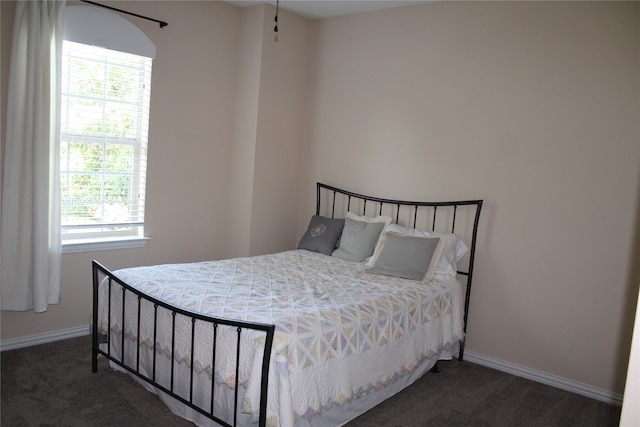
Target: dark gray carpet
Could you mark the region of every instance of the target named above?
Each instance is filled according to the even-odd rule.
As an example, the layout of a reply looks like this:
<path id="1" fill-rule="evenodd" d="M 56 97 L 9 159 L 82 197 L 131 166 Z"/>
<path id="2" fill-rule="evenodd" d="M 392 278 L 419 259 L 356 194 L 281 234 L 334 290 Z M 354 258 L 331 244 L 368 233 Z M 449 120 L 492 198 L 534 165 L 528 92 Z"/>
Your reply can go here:
<path id="1" fill-rule="evenodd" d="M 104 358 L 100 361 L 98 373 L 91 373 L 90 337 L 82 337 L 21 349 L 1 352 L 1 411 L 0 425 L 5 426 L 191 426 L 194 425 L 173 415 L 155 395 L 146 391 L 127 376 L 109 369 Z M 468 362 L 440 362 L 440 374 L 429 373 L 410 387 L 348 424 L 347 427 L 381 426 L 619 426 L 620 408 Z"/>

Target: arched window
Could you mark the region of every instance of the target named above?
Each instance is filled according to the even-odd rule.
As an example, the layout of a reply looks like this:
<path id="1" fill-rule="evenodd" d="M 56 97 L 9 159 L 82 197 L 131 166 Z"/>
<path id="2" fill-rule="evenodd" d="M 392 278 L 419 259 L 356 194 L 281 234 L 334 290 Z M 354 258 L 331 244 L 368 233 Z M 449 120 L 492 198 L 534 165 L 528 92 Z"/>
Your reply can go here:
<path id="1" fill-rule="evenodd" d="M 145 195 L 152 60 L 155 56 L 155 46 L 136 26 L 113 12 L 95 6 L 66 6 L 61 75 L 60 147 L 60 162 L 62 241 L 66 252 L 88 249 L 81 243 L 105 241 L 111 242 L 139 240 L 144 234 Z"/>

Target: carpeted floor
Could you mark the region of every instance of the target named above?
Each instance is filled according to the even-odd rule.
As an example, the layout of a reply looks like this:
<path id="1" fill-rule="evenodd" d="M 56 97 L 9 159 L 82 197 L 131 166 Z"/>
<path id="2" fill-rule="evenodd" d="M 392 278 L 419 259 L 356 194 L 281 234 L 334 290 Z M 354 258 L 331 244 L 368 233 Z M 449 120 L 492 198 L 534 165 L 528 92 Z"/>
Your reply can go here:
<path id="1" fill-rule="evenodd" d="M 156 396 L 135 383 L 127 375 L 110 370 L 106 361 L 101 359 L 98 373 L 91 373 L 90 337 L 87 336 L 1 353 L 1 390 L 0 425 L 5 426 L 110 426 L 194 426 L 172 414 Z M 381 426 L 581 426 L 619 426 L 620 408 L 468 362 L 440 362 L 440 374 L 428 373 L 410 387 L 349 423 L 346 427 Z"/>

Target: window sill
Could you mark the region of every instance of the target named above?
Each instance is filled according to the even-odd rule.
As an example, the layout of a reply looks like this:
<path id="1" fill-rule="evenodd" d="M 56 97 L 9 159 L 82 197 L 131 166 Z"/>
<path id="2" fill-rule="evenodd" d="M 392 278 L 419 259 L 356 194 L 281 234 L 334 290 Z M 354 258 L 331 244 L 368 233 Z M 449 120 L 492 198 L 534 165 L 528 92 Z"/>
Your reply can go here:
<path id="1" fill-rule="evenodd" d="M 144 247 L 146 243 L 151 238 L 145 237 L 127 237 L 123 238 L 103 239 L 98 240 L 92 239 L 81 239 L 70 241 L 62 242 L 62 254 L 76 253 L 98 251 L 138 248 Z"/>

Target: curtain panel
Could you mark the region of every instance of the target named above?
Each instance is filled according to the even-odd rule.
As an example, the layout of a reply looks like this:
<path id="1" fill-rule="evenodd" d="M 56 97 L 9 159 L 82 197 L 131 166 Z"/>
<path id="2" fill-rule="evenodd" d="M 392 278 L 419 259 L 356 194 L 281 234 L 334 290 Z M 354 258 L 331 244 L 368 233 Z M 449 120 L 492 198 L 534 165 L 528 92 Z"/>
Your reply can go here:
<path id="1" fill-rule="evenodd" d="M 60 237 L 59 144 L 60 71 L 63 25 L 64 0 L 17 1 L 14 25 L 9 80 L 2 195 L 2 244 L 0 278 L 2 310 L 45 312 L 50 304 L 60 303 L 61 241 Z"/>

